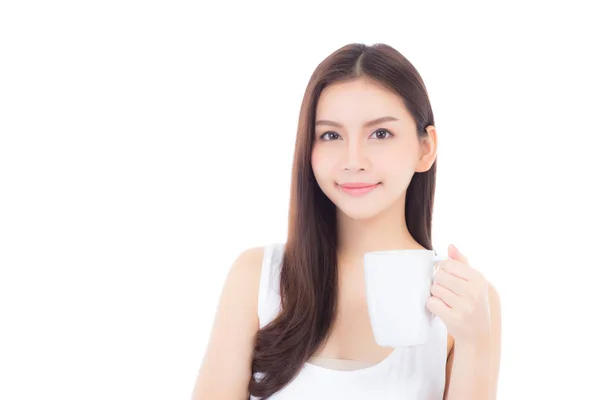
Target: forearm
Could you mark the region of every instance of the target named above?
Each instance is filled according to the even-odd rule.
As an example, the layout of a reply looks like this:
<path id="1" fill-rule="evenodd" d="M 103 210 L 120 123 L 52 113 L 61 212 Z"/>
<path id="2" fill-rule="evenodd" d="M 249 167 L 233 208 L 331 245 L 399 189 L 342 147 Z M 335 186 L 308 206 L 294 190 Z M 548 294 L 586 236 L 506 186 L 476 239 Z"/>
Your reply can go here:
<path id="1" fill-rule="evenodd" d="M 491 359 L 490 340 L 483 340 L 477 344 L 455 343 L 454 350 L 454 358 L 452 368 L 452 373 L 445 399 L 448 400 L 495 400 L 496 395 L 493 391 L 493 381 Z"/>

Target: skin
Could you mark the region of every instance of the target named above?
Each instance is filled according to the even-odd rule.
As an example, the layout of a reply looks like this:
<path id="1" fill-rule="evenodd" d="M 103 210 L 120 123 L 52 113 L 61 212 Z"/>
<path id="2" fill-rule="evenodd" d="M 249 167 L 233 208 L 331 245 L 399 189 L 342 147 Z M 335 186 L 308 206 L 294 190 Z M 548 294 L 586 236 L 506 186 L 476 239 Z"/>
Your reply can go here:
<path id="1" fill-rule="evenodd" d="M 390 249 L 424 249 L 409 233 L 404 215 L 406 190 L 414 173 L 427 171 L 437 157 L 437 134 L 434 126 L 427 126 L 427 137 L 421 140 L 417 135 L 416 126 L 401 98 L 376 82 L 365 77 L 326 86 L 317 104 L 312 166 L 318 185 L 337 207 L 339 263 L 339 310 L 333 325 L 331 335 L 314 356 L 356 360 L 371 363 L 381 362 L 394 349 L 377 345 L 373 336 L 368 315 L 361 258 L 365 252 Z M 451 245 L 447 251 L 450 259 L 439 263 L 428 308 L 442 319 L 448 328 L 448 351 L 445 400 L 495 399 L 500 357 L 500 304 L 497 291 L 480 273 L 470 266 L 467 257 Z M 257 302 L 263 248 L 252 248 L 240 254 L 234 263 L 224 285 L 208 347 L 194 388 L 193 399 L 213 398 L 234 399 L 247 398 L 247 387 L 251 372 L 253 340 L 258 329 Z M 338 184 L 350 182 L 380 183 L 376 189 L 361 197 L 352 197 L 340 190 Z M 395 119 L 370 124 L 365 123 L 388 115 Z"/>

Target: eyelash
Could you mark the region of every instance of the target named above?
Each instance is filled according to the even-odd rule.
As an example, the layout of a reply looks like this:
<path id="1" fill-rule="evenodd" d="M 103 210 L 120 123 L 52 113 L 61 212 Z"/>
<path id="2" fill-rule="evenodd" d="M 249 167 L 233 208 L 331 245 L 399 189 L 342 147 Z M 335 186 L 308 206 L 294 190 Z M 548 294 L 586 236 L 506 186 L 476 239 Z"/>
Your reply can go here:
<path id="1" fill-rule="evenodd" d="M 386 129 L 381 128 L 379 129 L 378 129 L 371 134 L 372 135 L 378 132 L 384 132 L 388 134 L 388 137 L 385 138 L 393 137 L 394 136 L 391 132 Z M 329 134 L 335 134 L 339 136 L 340 135 L 333 131 L 330 131 L 323 133 L 320 137 L 321 140 L 330 141 L 332 141 L 332 139 L 325 139 L 325 136 Z M 384 140 L 382 139 L 375 139 L 378 140 Z"/>

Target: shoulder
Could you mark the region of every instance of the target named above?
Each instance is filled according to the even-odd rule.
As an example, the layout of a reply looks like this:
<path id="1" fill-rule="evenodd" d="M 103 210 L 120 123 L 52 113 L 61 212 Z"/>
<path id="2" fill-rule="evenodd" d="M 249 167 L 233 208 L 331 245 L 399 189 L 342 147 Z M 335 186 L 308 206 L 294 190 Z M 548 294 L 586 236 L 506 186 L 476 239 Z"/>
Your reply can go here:
<path id="1" fill-rule="evenodd" d="M 260 270 L 262 263 L 264 254 L 266 247 L 262 246 L 263 247 L 253 247 L 242 250 L 236 257 L 234 262 L 232 266 L 232 270 L 240 271 L 251 271 L 256 272 L 255 270 Z"/>
<path id="2" fill-rule="evenodd" d="M 245 304 L 244 308 L 256 308 L 254 299 L 258 299 L 258 292 L 264 249 L 264 247 L 248 248 L 238 253 L 230 267 L 225 279 L 225 282 L 222 290 L 221 301 L 229 306 L 237 304 Z"/>
<path id="3" fill-rule="evenodd" d="M 240 290 L 240 286 L 249 287 L 248 290 L 252 289 L 257 290 L 258 286 L 256 285 L 259 281 L 262 267 L 265 250 L 265 247 L 254 247 L 245 249 L 238 253 L 230 268 L 227 279 Z"/>

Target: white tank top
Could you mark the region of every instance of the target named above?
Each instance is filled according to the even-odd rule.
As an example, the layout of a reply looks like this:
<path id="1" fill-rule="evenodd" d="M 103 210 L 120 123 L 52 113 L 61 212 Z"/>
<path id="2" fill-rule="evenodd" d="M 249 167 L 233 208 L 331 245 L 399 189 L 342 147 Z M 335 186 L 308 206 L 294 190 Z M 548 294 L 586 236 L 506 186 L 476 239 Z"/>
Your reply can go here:
<path id="1" fill-rule="evenodd" d="M 270 397 L 271 400 L 339 399 L 350 400 L 367 399 L 388 400 L 442 400 L 444 392 L 447 349 L 447 329 L 438 316 L 434 320 L 434 330 L 426 344 L 394 349 L 389 356 L 377 364 L 354 370 L 333 369 L 307 362 L 303 365 L 299 374 L 285 387 Z M 261 329 L 273 320 L 279 312 L 281 307 L 279 292 L 279 274 L 283 256 L 284 244 L 276 243 L 265 247 L 259 290 L 258 316 Z M 254 373 L 257 379 L 262 378 L 262 373 Z M 258 400 L 258 397 L 250 396 L 250 400 Z"/>

